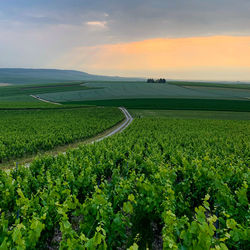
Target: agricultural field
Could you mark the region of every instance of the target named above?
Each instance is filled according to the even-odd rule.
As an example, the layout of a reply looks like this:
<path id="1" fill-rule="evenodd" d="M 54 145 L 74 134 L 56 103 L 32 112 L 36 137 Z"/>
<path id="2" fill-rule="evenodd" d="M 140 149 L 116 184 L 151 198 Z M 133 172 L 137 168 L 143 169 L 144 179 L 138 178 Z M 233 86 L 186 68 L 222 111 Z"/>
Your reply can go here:
<path id="1" fill-rule="evenodd" d="M 65 83 L 43 84 L 36 84 L 22 85 L 0 86 L 0 109 L 9 108 L 44 108 L 53 107 L 55 106 L 40 101 L 31 97 L 31 95 L 40 96 L 40 94 L 45 93 L 56 92 L 61 91 L 59 92 L 75 91 L 91 89 L 87 87 L 81 82 L 79 83 Z"/>
<path id="2" fill-rule="evenodd" d="M 196 83 L 184 82 L 172 82 L 164 84 L 160 84 L 140 82 L 82 82 L 74 83 L 70 83 L 36 84 L 22 85 L 2 86 L 0 90 L 0 109 L 9 108 L 38 108 L 36 107 L 47 108 L 52 106 L 31 97 L 31 95 L 36 96 L 49 101 L 61 103 L 65 105 L 90 105 L 113 106 L 117 107 L 122 106 L 135 109 L 160 109 L 195 110 L 213 110 L 236 111 L 250 111 L 250 84 L 211 84 L 209 88 L 209 83 Z"/>
<path id="3" fill-rule="evenodd" d="M 189 110 L 222 111 L 233 111 L 246 112 L 250 112 L 250 101 L 246 100 L 233 100 L 211 99 L 192 99 L 190 98 L 186 99 L 178 98 L 174 99 L 170 98 L 157 98 L 153 99 L 149 98 L 141 98 L 137 99 L 123 99 L 101 100 L 84 101 L 74 102 L 66 102 L 62 104 L 68 105 L 72 105 L 76 104 L 80 105 L 101 106 L 107 106 L 116 107 L 123 106 L 130 109 L 140 109 L 145 110 L 143 109 L 166 110 Z"/>
<path id="4" fill-rule="evenodd" d="M 84 83 L 80 82 L 81 83 L 67 83 L 47 84 L 18 85 L 2 86 L 1 88 L 0 97 L 8 97 L 22 95 L 38 94 L 54 92 L 61 91 L 59 92 L 69 91 L 73 91 L 89 89 L 89 88 L 84 86 Z"/>
<path id="5" fill-rule="evenodd" d="M 240 83 L 242 82 L 222 82 L 218 83 L 214 82 L 201 82 L 183 81 L 168 81 L 168 84 L 176 85 L 179 86 L 183 86 L 188 87 L 186 86 L 193 87 L 201 87 L 218 88 L 236 89 L 250 89 L 250 83 L 248 82 Z"/>
<path id="6" fill-rule="evenodd" d="M 1 171 L 0 176 L 0 204 L 1 210 L 0 233 L 0 246 L 4 249 L 58 249 L 124 249 L 128 248 L 133 249 L 163 249 L 247 249 L 249 236 L 249 205 L 247 196 L 249 177 L 250 149 L 250 125 L 248 121 L 167 119 L 154 117 L 137 119 L 123 132 L 101 142 L 85 146 L 54 157 L 47 156 L 34 161 L 29 168 L 20 168 L 9 173 Z"/>
<path id="7" fill-rule="evenodd" d="M 212 111 L 190 110 L 164 110 L 160 109 L 156 110 L 150 109 L 152 110 L 138 109 L 129 109 L 130 114 L 134 117 L 139 118 L 149 117 L 154 118 L 166 118 L 173 119 L 171 118 L 186 119 L 206 119 L 227 120 L 250 120 L 250 112 L 242 112 L 220 111 Z"/>
<path id="8" fill-rule="evenodd" d="M 77 108 L 73 109 L 53 109 L 15 110 L 0 110 L 0 163 L 14 159 L 16 159 L 42 151 L 46 151 L 52 149 L 56 146 L 63 145 L 91 137 L 113 126 L 119 122 L 124 118 L 123 114 L 117 108 Z"/>
<path id="9" fill-rule="evenodd" d="M 46 93 L 41 95 L 42 98 L 57 102 L 89 101 L 97 100 L 130 99 L 147 99 L 145 98 L 154 99 L 164 99 L 168 98 L 172 99 L 176 98 L 187 99 L 205 99 L 240 100 L 250 100 L 250 84 L 245 84 L 245 89 L 230 88 L 229 83 L 227 89 L 223 84 L 224 88 L 214 87 L 209 88 L 200 84 L 198 90 L 196 86 L 185 86 L 165 83 L 159 84 L 155 83 L 135 82 L 89 82 L 83 85 L 91 89 L 81 90 L 77 91 L 57 92 Z"/>

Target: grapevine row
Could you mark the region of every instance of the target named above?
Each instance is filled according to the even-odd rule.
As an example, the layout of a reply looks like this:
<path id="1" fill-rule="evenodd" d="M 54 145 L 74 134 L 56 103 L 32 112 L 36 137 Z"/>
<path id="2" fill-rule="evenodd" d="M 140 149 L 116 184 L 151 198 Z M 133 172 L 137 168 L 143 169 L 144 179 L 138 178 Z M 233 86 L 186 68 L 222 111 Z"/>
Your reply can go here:
<path id="1" fill-rule="evenodd" d="M 135 120 L 130 127 L 122 133 L 95 144 L 85 146 L 54 158 L 49 156 L 37 159 L 29 168 L 21 168 L 8 174 L 1 171 L 0 182 L 0 205 L 1 209 L 0 246 L 9 248 L 40 249 L 48 247 L 64 249 L 135 249 L 139 248 L 160 249 L 247 249 L 249 231 L 248 224 L 249 212 L 248 191 L 250 151 L 250 126 L 248 122 L 241 121 L 184 120 L 150 119 L 144 118 Z"/>

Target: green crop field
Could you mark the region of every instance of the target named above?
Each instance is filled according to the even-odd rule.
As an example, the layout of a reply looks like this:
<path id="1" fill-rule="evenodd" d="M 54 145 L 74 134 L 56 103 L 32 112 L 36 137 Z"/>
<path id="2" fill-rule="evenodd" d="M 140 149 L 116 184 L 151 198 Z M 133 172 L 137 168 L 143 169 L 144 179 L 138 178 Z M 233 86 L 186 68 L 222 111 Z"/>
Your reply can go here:
<path id="1" fill-rule="evenodd" d="M 86 87 L 83 83 L 55 83 L 53 84 L 42 84 L 18 85 L 4 86 L 0 86 L 0 108 L 12 108 L 10 107 L 16 108 L 21 107 L 19 108 L 30 107 L 45 107 L 54 106 L 40 101 L 35 99 L 30 96 L 31 95 L 39 96 L 41 94 L 53 92 L 59 92 L 75 91 L 91 89 L 90 87 Z"/>
<path id="2" fill-rule="evenodd" d="M 47 84 L 19 85 L 4 86 L 0 87 L 0 98 L 7 97 L 9 97 L 21 95 L 28 95 L 33 94 L 33 95 L 45 93 L 56 92 L 72 91 L 90 89 L 89 87 L 85 87 L 83 83 L 59 83 L 57 84 Z"/>
<path id="3" fill-rule="evenodd" d="M 200 82 L 182 81 L 168 81 L 169 84 L 171 84 L 179 86 L 188 86 L 205 87 L 210 87 L 223 88 L 240 89 L 250 90 L 250 83 L 240 83 L 242 82 L 234 83 L 224 83 L 206 82 Z"/>
<path id="4" fill-rule="evenodd" d="M 250 155 L 250 125 L 248 121 L 238 121 L 165 119 L 157 117 L 137 119 L 122 133 L 98 143 L 85 146 L 54 158 L 49 156 L 35 160 L 29 168 L 20 168 L 9 173 L 0 172 L 0 205 L 1 209 L 0 232 L 0 246 L 4 249 L 41 249 L 48 248 L 75 249 L 137 249 L 137 245 L 142 249 L 247 249 L 249 237 L 248 221 L 249 217 L 247 190 L 248 191 Z"/>
<path id="5" fill-rule="evenodd" d="M 197 119 L 207 119 L 226 120 L 250 120 L 250 112 L 242 112 L 220 111 L 212 111 L 190 110 L 165 110 L 159 109 L 155 110 L 151 109 L 147 110 L 143 109 L 129 109 L 130 114 L 134 117 L 139 118 L 149 117 L 153 118 L 157 117 L 173 119 L 171 118 L 176 118 Z"/>
<path id="6" fill-rule="evenodd" d="M 42 102 L 31 97 L 30 95 L 38 96 L 46 100 L 54 102 L 59 102 L 65 105 L 79 105 L 83 104 L 93 105 L 124 106 L 129 108 L 160 109 L 181 109 L 219 110 L 242 111 L 249 111 L 250 95 L 250 89 L 247 88 L 248 84 L 245 84 L 245 89 L 240 85 L 236 88 L 239 85 L 226 84 L 211 84 L 210 88 L 206 83 L 191 83 L 187 82 L 187 86 L 179 82 L 175 84 L 171 83 L 162 84 L 139 82 L 89 82 L 87 83 L 58 83 L 51 84 L 2 86 L 0 90 L 0 108 L 48 107 L 53 105 Z"/>
<path id="7" fill-rule="evenodd" d="M 158 98 L 154 99 L 146 98 L 148 99 L 139 98 L 141 99 L 124 99 L 102 100 L 85 101 L 75 102 L 65 102 L 64 104 L 70 105 L 74 104 L 83 105 L 111 106 L 117 107 L 122 106 L 132 109 L 162 109 L 162 110 L 166 109 L 183 110 L 210 110 L 217 111 L 215 110 L 229 111 L 233 111 L 250 112 L 250 101 L 236 100 L 227 100 L 205 99 L 180 99 L 182 98 L 172 99 L 168 98 L 162 99 Z"/>
<path id="8" fill-rule="evenodd" d="M 40 110 L 0 110 L 0 163 L 6 161 L 13 159 L 17 159 L 21 157 L 36 153 L 39 151 L 44 151 L 52 149 L 56 146 L 66 144 L 91 137 L 113 126 L 123 119 L 123 114 L 117 108 L 79 108 L 75 109 L 62 109 Z"/>
<path id="9" fill-rule="evenodd" d="M 90 82 L 83 85 L 92 89 L 81 90 L 77 91 L 58 92 L 43 94 L 40 96 L 45 99 L 57 102 L 87 101 L 94 100 L 126 99 L 142 99 L 149 98 L 153 99 L 160 98 L 181 98 L 188 99 L 186 98 L 195 99 L 217 99 L 250 100 L 250 89 L 214 88 L 216 87 L 210 88 L 205 87 L 197 89 L 195 86 L 187 88 L 187 87 L 179 85 L 150 83 L 140 82 Z"/>

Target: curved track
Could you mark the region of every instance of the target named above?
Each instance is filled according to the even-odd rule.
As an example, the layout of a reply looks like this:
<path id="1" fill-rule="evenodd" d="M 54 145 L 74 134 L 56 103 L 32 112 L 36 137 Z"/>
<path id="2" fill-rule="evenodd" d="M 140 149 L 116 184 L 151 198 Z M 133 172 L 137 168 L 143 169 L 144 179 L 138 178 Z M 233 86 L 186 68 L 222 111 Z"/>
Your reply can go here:
<path id="1" fill-rule="evenodd" d="M 129 113 L 126 108 L 122 107 L 119 107 L 119 108 L 123 113 L 125 116 L 125 120 L 121 125 L 110 132 L 108 134 L 104 135 L 101 137 L 92 141 L 92 143 L 100 141 L 104 139 L 117 133 L 122 131 L 129 126 L 133 119 L 131 115 Z M 57 105 L 63 105 L 60 103 L 53 102 L 40 98 L 39 96 L 33 95 L 29 95 L 32 97 L 43 102 L 49 103 Z"/>
<path id="2" fill-rule="evenodd" d="M 119 108 L 123 113 L 125 116 L 125 120 L 120 126 L 116 128 L 112 131 L 106 135 L 104 135 L 104 136 L 93 141 L 93 142 L 91 143 L 100 141 L 106 138 L 122 131 L 128 127 L 133 120 L 132 116 L 130 114 L 127 110 L 127 109 L 123 107 L 119 107 Z"/>

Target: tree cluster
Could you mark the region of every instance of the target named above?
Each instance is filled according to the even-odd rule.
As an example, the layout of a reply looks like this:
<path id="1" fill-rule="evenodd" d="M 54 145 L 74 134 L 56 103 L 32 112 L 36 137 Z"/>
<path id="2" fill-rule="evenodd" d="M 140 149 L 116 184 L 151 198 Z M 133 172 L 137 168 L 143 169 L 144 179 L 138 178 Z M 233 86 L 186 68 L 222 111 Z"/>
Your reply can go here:
<path id="1" fill-rule="evenodd" d="M 153 78 L 149 78 L 148 80 L 147 78 L 147 83 L 166 83 L 166 79 L 162 78 L 155 80 Z"/>

